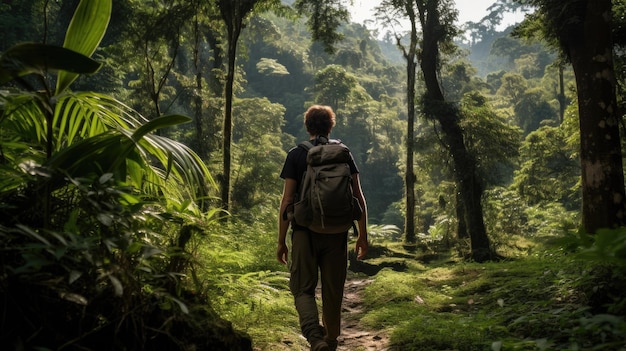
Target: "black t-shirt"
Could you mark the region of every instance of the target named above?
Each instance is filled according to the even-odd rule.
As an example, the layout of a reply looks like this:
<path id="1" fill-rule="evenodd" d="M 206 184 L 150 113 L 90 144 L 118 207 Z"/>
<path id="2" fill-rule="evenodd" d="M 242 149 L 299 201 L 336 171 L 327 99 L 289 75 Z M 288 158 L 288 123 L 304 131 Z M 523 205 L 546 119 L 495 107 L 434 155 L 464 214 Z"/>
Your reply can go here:
<path id="1" fill-rule="evenodd" d="M 282 170 L 280 176 L 283 180 L 288 178 L 297 180 L 297 189 L 299 189 L 302 179 L 307 167 L 306 159 L 307 155 L 307 151 L 301 147 L 294 147 L 289 151 Z M 350 155 L 350 160 L 349 165 L 351 173 L 352 174 L 360 173 L 351 154 Z M 315 145 L 317 145 L 317 140 L 310 140 Z"/>

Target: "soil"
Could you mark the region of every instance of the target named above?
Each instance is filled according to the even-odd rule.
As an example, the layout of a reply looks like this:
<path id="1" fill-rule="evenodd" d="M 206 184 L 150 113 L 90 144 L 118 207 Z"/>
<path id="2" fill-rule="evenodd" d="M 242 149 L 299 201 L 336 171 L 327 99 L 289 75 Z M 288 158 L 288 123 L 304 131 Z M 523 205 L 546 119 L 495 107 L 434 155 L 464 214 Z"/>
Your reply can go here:
<path id="1" fill-rule="evenodd" d="M 367 329 L 360 322 L 360 317 L 363 313 L 363 306 L 362 293 L 365 287 L 373 281 L 366 278 L 349 278 L 345 285 L 342 318 L 343 318 L 342 327 L 342 335 L 338 338 L 339 344 L 338 351 L 380 351 L 391 350 L 389 347 L 389 339 L 385 332 Z"/>
<path id="2" fill-rule="evenodd" d="M 357 259 L 351 250 L 349 260 L 348 277 L 344 287 L 344 295 L 342 313 L 342 328 L 337 351 L 398 351 L 397 347 L 390 345 L 389 335 L 383 330 L 373 330 L 365 327 L 360 320 L 364 313 L 363 293 L 366 287 L 373 282 L 372 276 L 376 275 L 381 269 L 388 267 L 395 271 L 403 271 L 407 268 L 404 262 L 385 262 L 375 265 Z M 274 345 L 265 351 L 304 351 L 309 350 L 306 342 L 301 335 L 301 340 L 297 342 L 286 339 L 282 341 L 281 345 Z M 321 299 L 321 289 L 318 285 L 317 297 Z"/>
<path id="3" fill-rule="evenodd" d="M 365 313 L 362 295 L 364 290 L 373 280 L 366 277 L 354 275 L 349 271 L 344 290 L 344 296 L 342 312 L 342 334 L 338 339 L 339 344 L 336 351 L 390 351 L 397 350 L 389 346 L 389 339 L 387 334 L 383 331 L 367 329 L 360 321 L 360 317 Z M 301 335 L 298 342 L 286 339 L 282 341 L 280 345 L 272 345 L 264 351 L 309 351 L 308 344 Z M 318 286 L 317 293 L 317 297 L 320 298 L 321 290 Z M 255 351 L 261 350 L 255 347 Z"/>

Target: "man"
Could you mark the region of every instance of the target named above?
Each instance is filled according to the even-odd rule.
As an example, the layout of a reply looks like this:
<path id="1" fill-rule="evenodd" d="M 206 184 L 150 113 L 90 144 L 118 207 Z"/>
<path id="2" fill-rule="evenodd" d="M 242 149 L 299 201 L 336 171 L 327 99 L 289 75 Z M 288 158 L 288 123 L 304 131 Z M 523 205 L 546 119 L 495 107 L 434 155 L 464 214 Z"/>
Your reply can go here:
<path id="1" fill-rule="evenodd" d="M 341 320 L 341 307 L 347 270 L 347 232 L 331 234 L 316 233 L 291 221 L 292 239 L 290 277 L 290 289 L 294 297 L 296 309 L 298 313 L 302 333 L 309 342 L 312 351 L 337 350 L 337 338 L 340 334 Z M 280 175 L 284 180 L 284 188 L 280 207 L 277 258 L 282 264 L 287 264 L 289 251 L 286 242 L 286 236 L 290 223 L 283 215 L 288 206 L 292 205 L 307 167 L 306 159 L 307 151 L 299 146 L 290 150 Z M 335 114 L 330 106 L 313 105 L 305 113 L 304 122 L 311 141 L 315 146 L 318 142 L 318 137 L 328 137 L 335 124 Z M 355 249 L 358 259 L 362 259 L 368 251 L 367 230 L 367 217 L 366 202 L 360 185 L 358 169 L 351 155 L 349 164 L 353 182 L 353 191 L 364 213 L 358 221 L 358 237 Z M 323 326 L 320 325 L 315 295 L 315 290 L 320 276 L 322 289 L 322 314 Z"/>

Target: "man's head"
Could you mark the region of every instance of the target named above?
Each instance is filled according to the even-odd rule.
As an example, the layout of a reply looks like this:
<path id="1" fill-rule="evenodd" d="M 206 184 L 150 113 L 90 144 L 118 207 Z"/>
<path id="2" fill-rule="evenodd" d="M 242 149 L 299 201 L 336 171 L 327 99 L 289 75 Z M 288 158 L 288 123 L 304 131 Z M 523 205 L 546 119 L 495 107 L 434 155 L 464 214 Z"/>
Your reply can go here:
<path id="1" fill-rule="evenodd" d="M 312 105 L 306 112 L 304 116 L 304 122 L 308 133 L 312 136 L 328 136 L 335 125 L 335 114 L 330 106 L 318 105 Z"/>

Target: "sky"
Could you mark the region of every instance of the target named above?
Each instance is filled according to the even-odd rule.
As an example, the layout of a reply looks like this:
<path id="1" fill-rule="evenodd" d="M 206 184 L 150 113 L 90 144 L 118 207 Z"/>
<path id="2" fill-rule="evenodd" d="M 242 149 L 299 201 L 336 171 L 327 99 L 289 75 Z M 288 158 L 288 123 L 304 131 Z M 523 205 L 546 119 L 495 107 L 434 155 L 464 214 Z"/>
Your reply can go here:
<path id="1" fill-rule="evenodd" d="M 487 8 L 497 1 L 495 0 L 455 0 L 457 10 L 459 11 L 459 24 L 460 24 L 470 21 L 477 22 L 487 15 Z M 353 0 L 353 6 L 348 7 L 350 8 L 352 22 L 354 22 L 362 24 L 365 19 L 373 19 L 372 11 L 374 7 L 378 5 L 381 1 L 373 0 Z M 514 15 L 505 16 L 505 24 L 510 24 L 523 19 L 523 15 Z"/>

